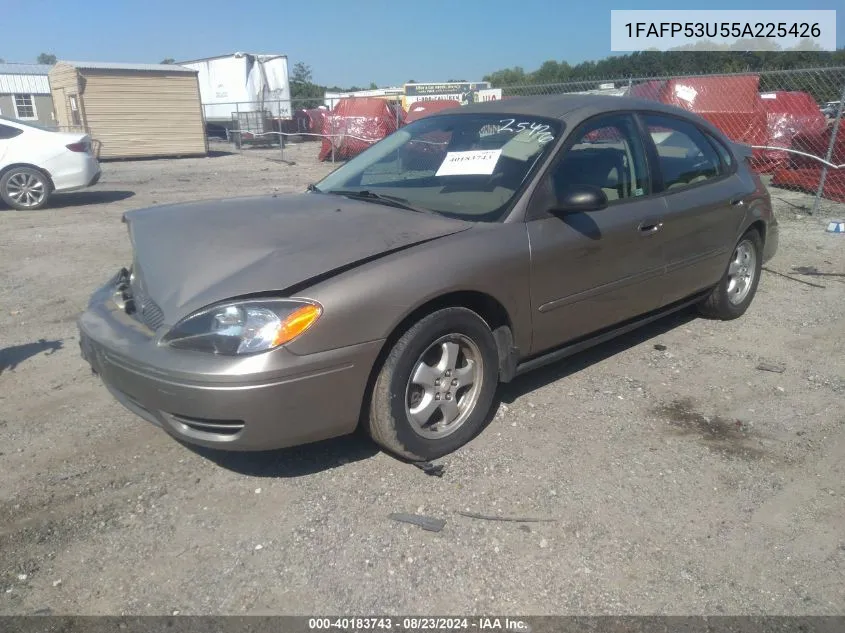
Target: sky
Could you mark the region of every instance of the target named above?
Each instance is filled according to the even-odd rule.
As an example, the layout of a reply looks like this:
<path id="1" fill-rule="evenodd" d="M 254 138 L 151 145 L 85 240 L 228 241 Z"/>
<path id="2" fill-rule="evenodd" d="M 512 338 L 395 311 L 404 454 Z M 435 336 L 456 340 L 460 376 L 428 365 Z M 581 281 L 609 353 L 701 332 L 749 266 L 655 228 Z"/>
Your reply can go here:
<path id="1" fill-rule="evenodd" d="M 0 0 L 0 57 L 9 62 L 33 62 L 41 51 L 69 61 L 158 62 L 167 57 L 182 61 L 237 52 L 287 54 L 290 64 L 303 61 L 312 67 L 314 82 L 329 85 L 400 85 L 407 81 L 479 80 L 486 74 L 505 67 L 521 66 L 530 72 L 548 59 L 573 63 L 610 56 L 610 9 L 678 9 L 684 5 L 676 0 L 577 0 L 390 0 L 297 0 L 203 0 L 76 0 Z M 753 2 L 710 0 L 684 8 L 731 9 L 837 9 L 837 46 L 845 47 L 845 7 L 840 0 L 773 0 Z"/>

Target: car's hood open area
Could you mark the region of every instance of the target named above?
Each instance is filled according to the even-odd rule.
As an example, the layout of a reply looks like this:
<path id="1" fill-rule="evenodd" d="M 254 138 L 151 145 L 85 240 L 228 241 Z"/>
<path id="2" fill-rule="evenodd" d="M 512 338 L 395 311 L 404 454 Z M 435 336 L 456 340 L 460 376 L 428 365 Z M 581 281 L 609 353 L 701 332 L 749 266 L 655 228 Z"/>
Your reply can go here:
<path id="1" fill-rule="evenodd" d="M 472 224 L 463 221 L 320 193 L 307 193 L 196 202 L 129 211 L 125 214 L 134 248 L 134 270 L 147 295 L 162 309 L 167 324 L 172 324 L 198 309 L 222 300 L 251 294 L 285 290 L 390 252 L 468 229 Z"/>

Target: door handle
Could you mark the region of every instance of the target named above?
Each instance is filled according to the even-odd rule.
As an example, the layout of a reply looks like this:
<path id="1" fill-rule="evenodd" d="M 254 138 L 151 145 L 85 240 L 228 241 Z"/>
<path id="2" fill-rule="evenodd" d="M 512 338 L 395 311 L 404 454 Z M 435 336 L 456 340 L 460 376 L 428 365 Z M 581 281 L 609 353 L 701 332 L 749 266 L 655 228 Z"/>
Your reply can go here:
<path id="1" fill-rule="evenodd" d="M 745 203 L 744 198 L 740 197 L 731 200 L 730 203 L 733 206 L 743 206 Z"/>
<path id="2" fill-rule="evenodd" d="M 652 235 L 658 232 L 663 226 L 663 222 L 647 221 L 642 223 L 638 226 L 638 230 L 641 236 L 645 236 Z"/>

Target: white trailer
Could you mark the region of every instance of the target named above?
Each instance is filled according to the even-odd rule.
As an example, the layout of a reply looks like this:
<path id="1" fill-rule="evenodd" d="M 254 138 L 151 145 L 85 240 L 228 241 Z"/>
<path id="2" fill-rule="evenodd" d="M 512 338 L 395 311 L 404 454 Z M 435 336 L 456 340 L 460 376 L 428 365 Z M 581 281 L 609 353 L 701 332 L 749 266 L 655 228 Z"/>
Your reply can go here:
<path id="1" fill-rule="evenodd" d="M 233 115 L 238 112 L 263 112 L 276 119 L 290 119 L 292 114 L 287 55 L 269 55 L 238 52 L 232 54 L 209 58 L 180 62 L 179 65 L 197 70 L 201 98 L 206 121 L 225 125 L 233 122 Z"/>

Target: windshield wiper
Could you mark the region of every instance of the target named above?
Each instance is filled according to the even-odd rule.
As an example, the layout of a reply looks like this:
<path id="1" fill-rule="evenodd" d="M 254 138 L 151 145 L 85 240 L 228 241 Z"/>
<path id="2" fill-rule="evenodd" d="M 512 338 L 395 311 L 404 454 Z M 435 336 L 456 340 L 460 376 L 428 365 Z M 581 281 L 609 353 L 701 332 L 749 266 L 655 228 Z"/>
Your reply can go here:
<path id="1" fill-rule="evenodd" d="M 354 199 L 378 202 L 420 213 L 431 214 L 435 214 L 432 210 L 410 204 L 406 199 L 396 196 L 380 194 L 367 190 L 330 190 L 323 193 L 348 197 Z"/>

